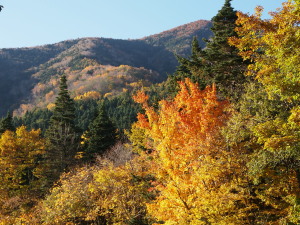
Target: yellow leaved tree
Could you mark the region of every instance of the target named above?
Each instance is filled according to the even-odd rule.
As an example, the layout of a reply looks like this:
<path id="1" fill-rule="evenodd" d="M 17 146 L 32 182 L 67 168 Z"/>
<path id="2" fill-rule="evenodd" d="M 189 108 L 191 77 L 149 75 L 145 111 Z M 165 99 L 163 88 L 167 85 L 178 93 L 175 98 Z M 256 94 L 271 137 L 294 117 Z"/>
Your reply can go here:
<path id="1" fill-rule="evenodd" d="M 255 14 L 250 16 L 239 12 L 237 22 L 239 26 L 236 30 L 239 36 L 230 39 L 231 44 L 235 45 L 240 50 L 240 54 L 245 59 L 250 59 L 253 63 L 248 68 L 248 74 L 254 77 L 262 86 L 268 94 L 269 100 L 280 99 L 281 108 L 277 109 L 275 114 L 270 117 L 258 122 L 254 123 L 251 129 L 253 140 L 257 143 L 256 148 L 252 149 L 251 159 L 248 164 L 249 172 L 253 179 L 253 193 L 260 201 L 264 206 L 259 213 L 261 215 L 265 212 L 265 223 L 280 224 L 300 224 L 300 219 L 299 215 L 300 207 L 300 132 L 300 124 L 299 122 L 300 114 L 300 28 L 300 0 L 291 0 L 283 3 L 281 8 L 271 14 L 272 18 L 269 20 L 263 20 L 261 16 L 263 8 L 257 7 Z"/>
<path id="2" fill-rule="evenodd" d="M 38 170 L 40 156 L 44 153 L 45 144 L 44 146 L 44 140 L 40 137 L 41 130 L 35 130 L 27 131 L 25 125 L 17 128 L 15 132 L 11 131 L 6 131 L 1 135 L 0 142 L 0 198 L 1 196 L 0 207 L 1 219 L 5 219 L 7 217 L 13 216 L 12 212 L 16 213 L 17 212 L 26 211 L 27 205 L 34 204 L 42 193 L 38 183 L 40 178 Z"/>
<path id="3" fill-rule="evenodd" d="M 293 0 L 285 2 L 279 11 L 270 13 L 272 17 L 269 21 L 261 19 L 263 8 L 257 6 L 255 14 L 250 16 L 239 11 L 236 30 L 239 36 L 230 38 L 229 42 L 240 50 L 240 55 L 245 59 L 250 59 L 253 63 L 248 66 L 248 75 L 254 76 L 257 80 L 263 84 L 270 96 L 279 95 L 282 99 L 286 99 L 290 101 L 299 100 L 300 96 L 299 92 L 300 88 L 300 63 L 299 59 L 300 55 L 300 34 L 299 30 L 300 4 L 298 0 Z"/>

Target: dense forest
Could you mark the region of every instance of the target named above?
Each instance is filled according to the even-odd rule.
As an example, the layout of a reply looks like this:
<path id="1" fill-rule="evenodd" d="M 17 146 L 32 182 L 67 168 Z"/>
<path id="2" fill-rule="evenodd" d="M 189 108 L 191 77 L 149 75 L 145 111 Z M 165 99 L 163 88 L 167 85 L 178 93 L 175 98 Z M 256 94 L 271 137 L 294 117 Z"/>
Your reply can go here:
<path id="1" fill-rule="evenodd" d="M 257 7 L 254 15 L 235 11 L 231 5 L 231 0 L 225 0 L 224 5 L 213 18 L 210 27 L 213 34 L 211 38 L 205 40 L 205 48 L 196 37 L 191 40 L 190 55 L 176 55 L 178 63 L 176 71 L 171 73 L 162 81 L 159 77 L 159 64 L 156 71 L 131 65 L 103 65 L 96 59 L 59 54 L 59 58 L 64 58 L 64 70 L 60 70 L 58 61 L 49 61 L 39 66 L 44 69 L 35 74 L 40 81 L 35 88 L 36 97 L 30 104 L 40 104 L 39 107 L 24 108 L 21 114 L 9 112 L 0 121 L 0 224 L 44 224 L 147 225 L 164 224 L 169 225 L 250 224 L 300 224 L 300 22 L 300 2 L 296 0 L 284 2 L 281 8 L 271 14 L 271 20 L 261 19 L 263 8 Z M 167 33 L 147 38 L 147 42 L 159 46 L 160 35 L 167 38 L 165 45 L 170 47 L 170 40 Z M 105 81 L 101 76 L 112 80 L 102 86 L 108 90 L 101 92 L 98 85 Z M 151 57 L 150 63 L 160 62 Z M 122 79 L 127 86 L 119 85 Z M 150 57 L 158 56 L 157 52 Z"/>

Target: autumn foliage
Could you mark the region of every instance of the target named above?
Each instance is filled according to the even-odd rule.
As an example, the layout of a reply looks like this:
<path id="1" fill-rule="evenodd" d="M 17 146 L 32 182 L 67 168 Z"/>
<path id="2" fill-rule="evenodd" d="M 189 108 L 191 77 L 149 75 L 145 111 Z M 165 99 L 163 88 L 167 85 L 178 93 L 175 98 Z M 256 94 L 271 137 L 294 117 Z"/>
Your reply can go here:
<path id="1" fill-rule="evenodd" d="M 94 139 L 92 152 L 81 144 L 78 150 L 73 148 L 72 144 L 79 146 L 79 138 L 74 138 L 65 145 L 72 152 L 61 150 L 62 142 L 60 138 L 54 144 L 48 141 L 47 146 L 40 130 L 28 130 L 24 125 L 16 128 L 11 124 L 13 119 L 3 119 L 0 140 L 0 224 L 42 224 L 46 225 L 75 224 L 155 225 L 159 224 L 174 225 L 241 224 L 245 225 L 262 224 L 300 224 L 300 88 L 299 83 L 300 13 L 300 4 L 298 0 L 283 3 L 282 8 L 271 14 L 272 18 L 266 21 L 261 18 L 262 8 L 258 7 L 254 15 L 238 13 L 236 32 L 238 36 L 229 39 L 230 44 L 237 48 L 241 56 L 250 63 L 245 75 L 252 78 L 243 80 L 243 85 L 232 102 L 226 100 L 226 91 L 222 92 L 217 87 L 229 88 L 225 81 L 222 85 L 214 84 L 205 87 L 191 81 L 196 76 L 203 80 L 202 55 L 193 54 L 193 61 L 185 60 L 185 66 L 197 69 L 191 75 L 182 67 L 181 73 L 187 73 L 178 80 L 179 88 L 167 96 L 163 89 L 168 82 L 151 88 L 147 87 L 135 92 L 133 99 L 142 106 L 136 121 L 129 130 L 124 132 L 128 137 L 120 140 L 113 146 L 115 139 L 103 141 L 100 137 L 110 134 L 112 125 L 106 123 L 110 119 L 106 112 L 100 123 L 90 122 L 89 130 Z M 100 99 L 100 92 L 86 89 L 78 99 Z M 70 122 L 74 131 L 78 132 L 74 122 L 75 110 L 72 102 L 71 113 L 63 117 Z M 67 101 L 60 101 L 53 106 L 59 107 L 61 113 L 67 112 Z M 91 81 L 95 64 L 85 68 L 87 75 Z M 127 66 L 119 66 L 118 70 L 135 72 Z M 208 45 L 207 49 L 213 56 L 216 49 Z M 128 85 L 136 88 L 141 86 L 138 81 Z M 93 139 L 85 134 L 86 142 Z M 45 97 L 50 99 L 54 97 L 53 93 Z M 230 6 L 230 0 L 226 0 L 225 5 Z M 58 161 L 63 167 L 58 171 Z M 234 84 L 238 77 L 231 77 Z M 54 119 L 59 118 L 57 109 Z M 64 92 L 69 92 L 65 83 Z M 236 64 L 225 64 L 229 66 L 240 66 Z M 118 78 L 122 80 L 123 76 L 119 73 Z M 96 129 L 104 132 L 91 132 Z M 51 178 L 46 174 L 55 174 Z M 221 62 L 216 59 L 216 65 Z M 129 103 L 124 100 L 122 104 Z M 130 94 L 130 88 L 126 92 Z"/>
<path id="2" fill-rule="evenodd" d="M 164 100 L 159 103 L 159 110 L 157 112 L 147 104 L 148 96 L 144 92 L 140 92 L 133 98 L 142 104 L 146 114 L 139 114 L 137 125 L 145 130 L 145 134 L 148 140 L 147 147 L 153 151 L 153 169 L 152 171 L 157 179 L 155 189 L 160 193 L 153 203 L 148 204 L 148 209 L 151 214 L 160 221 L 164 221 L 168 224 L 204 224 L 205 221 L 216 222 L 216 218 L 220 219 L 221 214 L 225 222 L 230 208 L 235 207 L 227 201 L 236 197 L 229 193 L 230 190 L 229 185 L 232 179 L 229 171 L 231 166 L 227 161 L 230 157 L 227 156 L 224 142 L 220 134 L 220 130 L 224 126 L 229 115 L 226 110 L 230 102 L 218 100 L 215 86 L 208 86 L 203 91 L 199 90 L 198 85 L 193 83 L 188 78 L 184 81 L 180 82 L 180 90 L 175 99 L 170 101 Z"/>
<path id="3" fill-rule="evenodd" d="M 299 72 L 299 53 L 300 42 L 299 29 L 299 1 L 289 1 L 284 3 L 282 9 L 280 11 L 271 13 L 272 18 L 269 20 L 265 20 L 261 19 L 263 8 L 258 6 L 256 9 L 256 13 L 250 16 L 239 12 L 238 17 L 237 24 L 240 25 L 236 30 L 240 38 L 234 37 L 230 39 L 230 44 L 231 43 L 240 49 L 240 54 L 244 59 L 248 59 L 255 63 L 249 65 L 248 74 L 254 76 L 263 84 L 267 91 L 271 96 L 275 94 L 279 95 L 284 99 L 295 100 L 299 100 L 300 79 Z"/>

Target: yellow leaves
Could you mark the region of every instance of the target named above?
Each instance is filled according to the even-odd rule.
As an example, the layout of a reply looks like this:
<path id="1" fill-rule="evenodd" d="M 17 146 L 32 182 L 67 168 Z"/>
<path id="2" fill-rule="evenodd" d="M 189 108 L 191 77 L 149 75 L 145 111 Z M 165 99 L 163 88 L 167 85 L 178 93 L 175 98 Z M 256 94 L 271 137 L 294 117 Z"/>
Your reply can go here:
<path id="1" fill-rule="evenodd" d="M 91 180 L 92 176 L 91 172 L 88 168 L 84 167 L 85 168 L 77 169 L 76 173 L 72 173 L 64 174 L 60 180 L 61 184 L 59 187 L 58 185 L 53 188 L 50 195 L 42 202 L 42 217 L 46 224 L 63 224 L 69 222 L 78 217 L 84 217 L 92 205 L 91 200 L 89 197 L 89 194 L 86 189 L 86 185 L 88 185 Z"/>
<path id="2" fill-rule="evenodd" d="M 49 110 L 53 110 L 55 108 L 55 104 L 53 103 L 49 103 L 47 106 L 48 111 Z"/>
<path id="3" fill-rule="evenodd" d="M 291 112 L 292 112 L 287 122 L 283 120 L 278 118 L 274 120 L 263 123 L 256 126 L 253 131 L 258 138 L 258 143 L 264 144 L 264 148 L 271 151 L 290 150 L 297 147 L 300 141 L 300 137 L 298 133 L 300 129 L 299 122 L 300 112 L 299 107 L 295 107 Z"/>
<path id="4" fill-rule="evenodd" d="M 288 120 L 290 124 L 293 129 L 299 129 L 300 125 L 300 106 L 296 106 L 298 107 L 294 107 L 291 111 L 291 114 Z"/>
<path id="5" fill-rule="evenodd" d="M 86 92 L 82 95 L 77 96 L 73 99 L 76 100 L 81 100 L 94 99 L 98 99 L 102 96 L 101 95 L 99 92 L 95 91 L 88 91 L 90 92 Z"/>
<path id="6" fill-rule="evenodd" d="M 134 152 L 139 153 L 141 153 L 142 150 L 146 150 L 147 142 L 145 135 L 145 131 L 144 129 L 137 126 L 137 124 L 133 124 L 131 129 L 130 132 L 130 133 L 125 131 L 126 133 L 124 134 L 128 135 L 132 147 Z M 140 118 L 138 117 L 140 122 L 140 120 L 144 120 L 148 127 L 149 124 L 146 118 Z M 140 114 L 138 115 L 142 115 L 144 114 Z"/>
<path id="7" fill-rule="evenodd" d="M 6 155 L 15 154 L 29 154 L 30 157 L 34 154 L 39 154 L 43 153 L 44 149 L 44 142 L 41 138 L 40 135 L 41 131 L 39 130 L 35 130 L 27 131 L 25 126 L 22 126 L 17 128 L 16 132 L 8 131 L 2 134 L 0 141 L 0 146 L 1 154 L 2 156 Z"/>
<path id="8" fill-rule="evenodd" d="M 105 93 L 103 97 L 106 98 L 113 96 L 114 95 L 110 92 L 106 93 Z"/>
<path id="9" fill-rule="evenodd" d="M 45 224 L 65 224 L 72 221 L 74 224 L 83 223 L 92 223 L 96 221 L 100 218 L 108 224 L 125 224 L 129 221 L 141 218 L 146 214 L 145 204 L 148 200 L 146 196 L 148 193 L 149 183 L 143 171 L 145 164 L 141 165 L 141 157 L 130 164 L 122 166 L 116 167 L 110 162 L 102 159 L 101 164 L 90 167 L 83 167 L 69 173 L 64 174 L 60 179 L 59 183 L 53 188 L 51 192 L 42 203 L 42 218 Z"/>
<path id="10" fill-rule="evenodd" d="M 27 131 L 25 126 L 21 126 L 16 129 L 16 132 L 11 131 L 7 131 L 3 133 L 0 139 L 0 191 L 2 201 L 7 203 L 7 207 L 1 207 L 1 217 L 4 210 L 9 212 L 14 211 L 15 215 L 18 215 L 22 211 L 26 212 L 28 209 L 24 205 L 33 203 L 36 199 L 36 191 L 39 190 L 39 186 L 34 186 L 38 180 L 39 176 L 37 158 L 43 154 L 45 149 L 44 141 L 40 136 L 41 130 L 35 130 Z M 15 221 L 7 224 L 19 224 Z"/>
<path id="11" fill-rule="evenodd" d="M 248 67 L 248 74 L 253 76 L 264 85 L 271 98 L 274 95 L 280 95 L 281 98 L 291 101 L 299 99 L 300 95 L 300 78 L 299 59 L 300 55 L 299 51 L 300 45 L 299 26 L 300 16 L 298 3 L 295 1 L 289 1 L 284 3 L 279 11 L 271 13 L 272 19 L 270 20 L 261 20 L 261 14 L 262 8 L 257 8 L 257 13 L 251 16 L 239 13 L 237 23 L 239 25 L 236 30 L 240 38 L 232 38 L 229 40 L 231 44 L 236 46 L 240 50 L 240 54 L 245 59 L 249 59 L 255 64 Z"/>

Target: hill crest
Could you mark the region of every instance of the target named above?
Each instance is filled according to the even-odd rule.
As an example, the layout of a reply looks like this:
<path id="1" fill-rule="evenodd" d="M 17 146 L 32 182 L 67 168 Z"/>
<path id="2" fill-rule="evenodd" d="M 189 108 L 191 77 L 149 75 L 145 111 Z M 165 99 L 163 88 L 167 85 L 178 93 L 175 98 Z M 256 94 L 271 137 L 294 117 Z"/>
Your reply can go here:
<path id="1" fill-rule="evenodd" d="M 43 100 L 43 96 L 37 95 L 37 93 L 46 94 L 57 88 L 47 82 L 55 80 L 62 73 L 67 73 L 75 83 L 78 78 L 82 85 L 89 84 L 89 82 L 85 83 L 84 78 L 91 80 L 90 76 L 98 76 L 98 82 L 106 82 L 106 78 L 111 80 L 116 79 L 118 90 L 109 90 L 110 93 L 116 93 L 120 92 L 122 88 L 128 89 L 125 82 L 137 83 L 141 80 L 145 80 L 148 85 L 154 82 L 160 82 L 166 79 L 167 75 L 174 72 L 177 65 L 177 61 L 174 53 L 186 56 L 190 54 L 192 37 L 197 36 L 201 44 L 204 37 L 208 39 L 211 35 L 210 29 L 211 21 L 199 20 L 153 35 L 141 39 L 129 40 L 125 40 L 106 38 L 83 38 L 63 41 L 55 44 L 51 44 L 33 47 L 5 49 L 0 49 L 0 116 L 5 114 L 9 110 L 15 110 L 22 104 L 38 105 L 38 99 Z M 38 92 L 36 91 L 41 84 L 45 85 L 47 92 Z M 103 71 L 107 74 L 108 70 L 114 70 L 107 75 L 99 77 L 100 74 L 92 71 Z M 85 87 L 81 90 L 96 91 L 100 91 Z M 77 87 L 73 83 L 69 83 L 71 87 Z M 87 67 L 93 68 L 89 71 Z M 119 67 L 124 65 L 129 67 Z M 124 85 L 119 83 L 124 81 Z"/>

